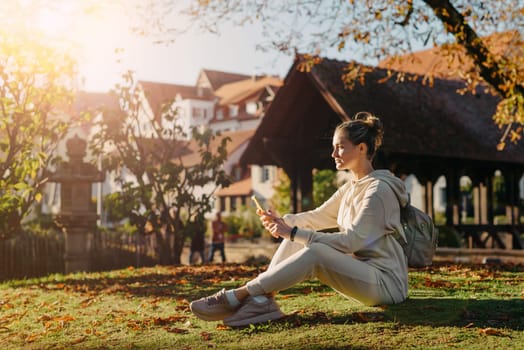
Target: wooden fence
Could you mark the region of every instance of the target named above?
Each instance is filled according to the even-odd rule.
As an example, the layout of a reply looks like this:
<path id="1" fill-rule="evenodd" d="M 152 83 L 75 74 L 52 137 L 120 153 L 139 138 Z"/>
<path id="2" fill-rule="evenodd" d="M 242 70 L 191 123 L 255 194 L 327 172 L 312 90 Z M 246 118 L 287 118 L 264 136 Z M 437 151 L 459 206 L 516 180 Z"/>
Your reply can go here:
<path id="1" fill-rule="evenodd" d="M 24 232 L 11 239 L 0 241 L 0 281 L 23 278 L 39 277 L 54 273 L 64 273 L 65 269 L 64 257 L 65 249 L 65 242 L 64 235 L 60 232 L 49 232 L 45 234 Z M 150 239 L 143 237 L 137 240 L 135 236 L 105 231 L 100 231 L 93 234 L 88 235 L 88 250 L 91 256 L 91 271 L 97 271 L 115 269 L 131 266 L 151 266 L 157 263 L 155 256 L 155 242 Z"/>

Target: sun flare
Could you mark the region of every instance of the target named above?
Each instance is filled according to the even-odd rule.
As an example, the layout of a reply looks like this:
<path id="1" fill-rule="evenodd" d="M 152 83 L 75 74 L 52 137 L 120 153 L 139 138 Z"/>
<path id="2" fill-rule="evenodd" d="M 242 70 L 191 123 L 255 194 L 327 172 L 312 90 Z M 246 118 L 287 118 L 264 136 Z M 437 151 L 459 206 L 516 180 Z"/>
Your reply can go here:
<path id="1" fill-rule="evenodd" d="M 61 36 L 71 31 L 72 27 L 72 19 L 66 12 L 49 9 L 43 9 L 35 14 L 35 20 L 34 24 L 36 29 L 46 36 L 56 37 L 57 36 Z"/>

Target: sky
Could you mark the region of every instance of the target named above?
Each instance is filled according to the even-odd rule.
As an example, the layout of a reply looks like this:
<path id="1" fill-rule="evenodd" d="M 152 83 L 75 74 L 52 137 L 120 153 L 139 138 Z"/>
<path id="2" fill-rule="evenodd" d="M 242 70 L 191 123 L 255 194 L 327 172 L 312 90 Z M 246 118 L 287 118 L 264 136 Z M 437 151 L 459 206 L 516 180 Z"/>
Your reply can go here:
<path id="1" fill-rule="evenodd" d="M 221 26 L 220 35 L 195 31 L 176 36 L 174 42 L 169 44 L 156 44 L 153 37 L 141 37 L 129 30 L 131 26 L 129 18 L 123 14 L 113 13 L 109 15 L 98 14 L 82 21 L 76 20 L 63 25 L 76 42 L 76 54 L 79 59 L 83 91 L 108 91 L 120 78 L 123 71 L 132 70 L 138 79 L 143 80 L 195 86 L 201 68 L 251 75 L 269 74 L 284 77 L 291 66 L 293 58 L 273 50 L 269 52 L 262 52 L 256 49 L 256 45 L 262 41 L 262 29 L 253 25 L 241 28 L 233 26 Z M 64 33 L 64 29 L 55 29 L 58 35 Z M 48 22 L 54 23 L 52 15 Z M 60 16 L 59 21 L 65 17 Z"/>
<path id="2" fill-rule="evenodd" d="M 103 23 L 92 34 L 91 38 L 84 41 L 84 45 L 80 50 L 81 73 L 84 80 L 85 89 L 89 91 L 103 91 L 113 86 L 120 76 L 121 72 L 129 69 L 135 72 L 138 79 L 143 80 L 188 85 L 195 85 L 200 69 L 210 69 L 249 75 L 270 74 L 284 77 L 292 64 L 293 58 L 275 51 L 263 52 L 256 49 L 256 45 L 261 39 L 260 31 L 257 27 L 245 28 L 228 27 L 223 29 L 220 35 L 205 33 L 182 34 L 171 44 L 154 44 L 152 38 L 141 38 L 122 29 L 118 30 L 110 23 Z"/>
<path id="3" fill-rule="evenodd" d="M 0 0 L 0 30 L 7 28 L 11 34 L 18 30 L 25 32 L 38 32 L 48 38 L 54 43 L 62 43 L 70 48 L 79 65 L 79 84 L 81 89 L 87 91 L 108 91 L 120 80 L 123 72 L 132 70 L 138 79 L 152 81 L 186 85 L 195 85 L 201 68 L 251 75 L 269 74 L 284 77 L 291 66 L 293 58 L 274 51 L 262 53 L 256 50 L 256 45 L 262 41 L 262 30 L 254 26 L 241 28 L 232 26 L 222 26 L 220 35 L 195 31 L 177 36 L 174 42 L 168 45 L 154 43 L 155 38 L 138 36 L 129 29 L 133 24 L 133 16 L 127 16 L 119 7 L 110 7 L 113 2 L 106 0 L 105 4 L 110 4 L 100 11 L 95 8 L 91 11 L 80 5 L 82 1 L 64 0 L 50 0 L 52 7 L 38 7 L 34 5 L 40 0 Z"/>
<path id="4" fill-rule="evenodd" d="M 151 38 L 140 38 L 124 32 L 106 35 L 115 29 L 102 30 L 96 33 L 96 39 L 87 40 L 81 54 L 81 72 L 85 80 L 85 89 L 91 91 L 98 91 L 110 88 L 119 77 L 119 72 L 130 69 L 135 72 L 138 79 L 152 81 L 188 85 L 195 85 L 200 69 L 209 69 L 250 75 L 270 74 L 284 77 L 292 64 L 293 58 L 275 51 L 265 52 L 256 49 L 256 44 L 261 41 L 260 32 L 257 28 L 240 28 L 230 27 L 224 29 L 219 35 L 207 33 L 184 34 L 178 37 L 174 43 L 167 45 L 153 43 Z M 124 47 L 123 51 L 115 55 L 115 48 Z"/>
<path id="5" fill-rule="evenodd" d="M 262 32 L 261 24 L 249 25 L 242 27 L 222 25 L 220 35 L 195 31 L 177 36 L 174 42 L 167 45 L 154 43 L 155 38 L 138 36 L 129 29 L 137 19 L 125 14 L 123 8 L 116 5 L 120 1 L 114 0 L 0 0 L 0 31 L 13 31 L 17 29 L 38 31 L 58 42 L 66 42 L 71 44 L 73 54 L 79 62 L 79 87 L 87 91 L 107 91 L 120 81 L 122 73 L 131 70 L 139 80 L 143 80 L 188 85 L 194 85 L 202 68 L 251 75 L 260 75 L 267 74 L 285 77 L 293 61 L 293 57 L 279 52 L 274 49 L 264 52 L 257 50 L 257 45 L 265 41 Z M 331 49 L 327 52 L 323 51 L 323 56 L 340 59 L 349 59 L 335 49 Z M 173 15 L 169 24 L 183 24 L 183 19 Z M 85 4 L 96 4 L 103 3 L 103 11 L 94 6 L 92 10 Z M 345 48 L 346 55 L 358 55 L 358 51 Z M 34 6 L 40 2 L 52 4 L 52 8 Z M 166 0 L 178 4 L 187 4 L 188 0 Z M 136 0 L 149 6 L 153 3 Z M 133 0 L 122 0 L 126 5 Z"/>
<path id="6" fill-rule="evenodd" d="M 240 27 L 224 24 L 219 27 L 220 34 L 198 31 L 178 35 L 170 45 L 154 43 L 155 38 L 137 35 L 130 30 L 137 18 L 127 15 L 122 8 L 117 6 L 118 1 L 100 0 L 106 5 L 90 10 L 85 4 L 94 3 L 98 0 L 0 0 L 0 30 L 7 27 L 12 32 L 18 25 L 23 31 L 28 29 L 40 32 L 57 43 L 64 42 L 72 47 L 72 51 L 79 64 L 79 88 L 84 91 L 101 92 L 109 91 L 121 78 L 123 73 L 131 70 L 139 80 L 177 84 L 194 86 L 202 68 L 249 75 L 274 75 L 284 78 L 292 65 L 294 57 L 290 54 L 285 54 L 273 49 L 263 52 L 256 47 L 264 41 L 262 23 Z M 324 56 L 341 59 L 348 59 L 334 49 L 323 52 Z M 184 19 L 173 14 L 169 24 L 184 24 Z M 36 7 L 35 3 L 45 1 L 53 7 Z"/>

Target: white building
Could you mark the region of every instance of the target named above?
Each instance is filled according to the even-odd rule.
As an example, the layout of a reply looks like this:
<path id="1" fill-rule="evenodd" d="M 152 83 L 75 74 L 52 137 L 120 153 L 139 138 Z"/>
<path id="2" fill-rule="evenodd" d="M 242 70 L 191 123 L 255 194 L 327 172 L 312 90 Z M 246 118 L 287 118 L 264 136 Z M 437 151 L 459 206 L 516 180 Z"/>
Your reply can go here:
<path id="1" fill-rule="evenodd" d="M 220 211 L 232 211 L 241 205 L 252 204 L 247 199 L 254 193 L 263 203 L 273 195 L 273 185 L 276 178 L 276 168 L 254 166 L 242 169 L 239 165 L 239 159 L 259 124 L 266 108 L 271 102 L 282 81 L 274 77 L 254 77 L 246 75 L 204 69 L 200 73 L 194 86 L 142 81 L 138 82 L 140 96 L 140 107 L 135 124 L 136 132 L 144 137 L 155 137 L 149 120 L 161 115 L 167 109 L 171 111 L 176 110 L 176 123 L 181 126 L 187 140 L 190 136 L 191 127 L 211 128 L 232 139 L 228 146 L 228 159 L 224 165 L 227 172 L 232 175 L 235 181 L 229 188 L 218 190 L 215 208 Z M 79 92 L 71 113 L 102 108 L 116 110 L 120 108 L 116 95 L 108 93 L 97 93 Z M 93 199 L 97 200 L 101 224 L 106 224 L 105 216 L 101 206 L 104 195 L 120 190 L 120 186 L 113 176 L 106 176 L 104 183 L 93 185 Z M 44 213 L 53 213 L 58 211 L 60 207 L 59 185 L 55 183 L 48 183 L 41 208 Z M 72 129 L 69 136 L 77 135 L 84 139 L 90 139 L 93 134 L 97 132 L 92 123 L 85 123 Z M 193 161 L 199 161 L 195 154 L 183 157 L 184 164 L 190 165 Z M 204 186 L 196 191 L 211 191 L 213 186 Z M 59 152 L 62 156 L 66 154 L 65 146 L 61 146 Z M 94 118 L 103 118 L 102 112 L 97 112 Z M 122 169 L 124 177 L 127 170 Z M 85 160 L 89 162 L 89 153 Z"/>
<path id="2" fill-rule="evenodd" d="M 274 77 L 255 77 L 239 74 L 208 70 L 201 70 L 195 86 L 180 85 L 139 81 L 148 107 L 153 114 L 158 114 L 162 107 L 168 104 L 177 110 L 178 124 L 182 126 L 186 135 L 190 136 L 189 131 L 192 127 L 197 126 L 210 128 L 214 131 L 219 131 L 232 140 L 228 148 L 228 158 L 225 167 L 229 174 L 233 175 L 235 182 L 227 188 L 221 189 L 216 193 L 217 199 L 215 206 L 217 211 L 233 211 L 243 205 L 251 205 L 249 198 L 254 194 L 263 202 L 267 201 L 273 194 L 273 186 L 276 179 L 277 168 L 252 166 L 246 169 L 239 166 L 239 158 L 259 124 L 264 115 L 265 108 L 270 104 L 276 92 L 283 82 L 279 79 Z M 190 156 L 183 158 L 184 164 L 188 164 L 192 161 Z M 204 191 L 212 190 L 209 186 L 197 190 Z"/>

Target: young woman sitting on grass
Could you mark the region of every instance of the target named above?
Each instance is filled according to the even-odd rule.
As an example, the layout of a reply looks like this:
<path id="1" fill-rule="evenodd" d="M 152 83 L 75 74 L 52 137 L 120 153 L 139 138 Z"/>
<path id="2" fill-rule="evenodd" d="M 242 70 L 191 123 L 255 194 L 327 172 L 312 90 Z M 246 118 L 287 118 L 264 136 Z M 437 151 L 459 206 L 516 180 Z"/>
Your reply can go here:
<path id="1" fill-rule="evenodd" d="M 403 302 L 408 295 L 407 260 L 401 247 L 392 234 L 396 229 L 403 234 L 400 218 L 400 205 L 407 204 L 408 196 L 403 182 L 386 170 L 374 170 L 372 160 L 382 142 L 383 128 L 380 119 L 366 112 L 360 112 L 351 120 L 340 124 L 334 131 L 332 157 L 338 170 L 349 170 L 350 178 L 334 195 L 317 209 L 297 214 L 288 214 L 281 218 L 270 211 L 256 210 L 264 226 L 273 236 L 284 238 L 267 270 L 241 287 L 230 290 L 222 290 L 212 295 L 192 302 L 189 307 L 198 318 L 212 321 L 223 320 L 224 324 L 235 327 L 275 320 L 284 316 L 274 298 L 275 294 L 308 279 L 317 278 L 345 296 L 367 305 L 391 304 Z M 339 226 L 339 232 L 327 233 L 318 231 Z"/>

